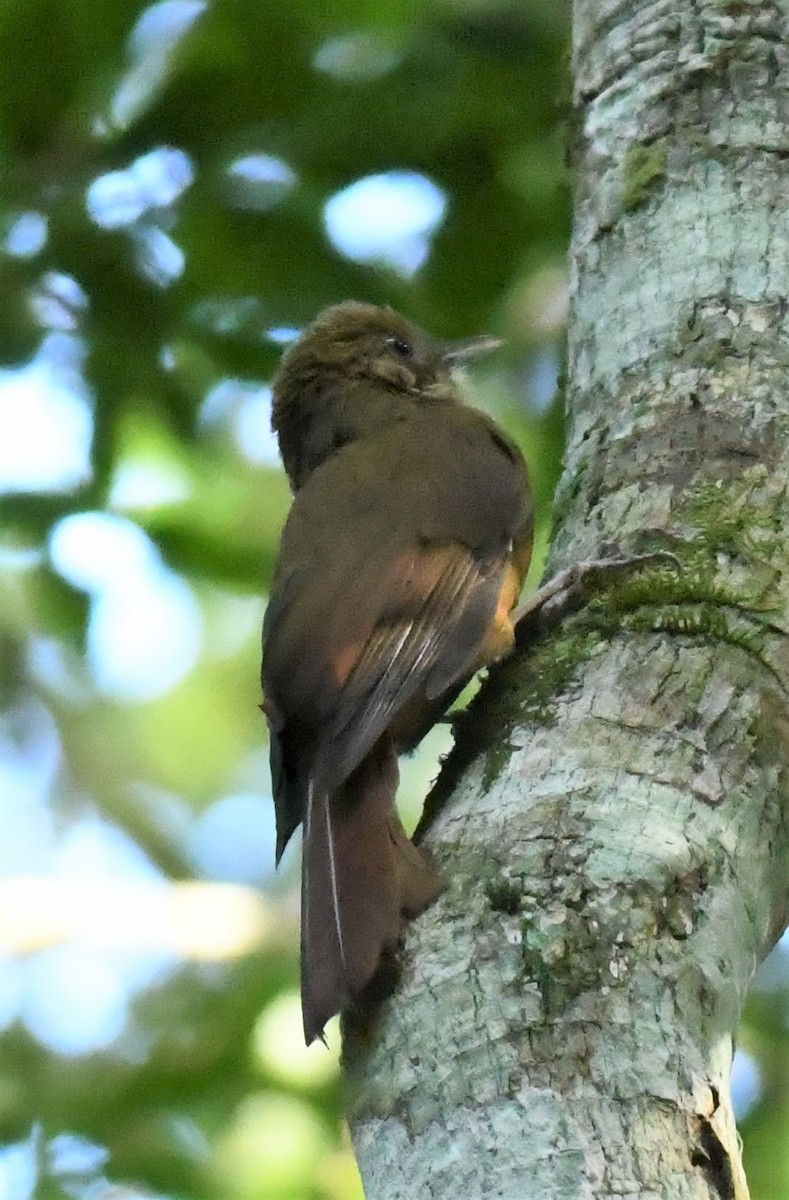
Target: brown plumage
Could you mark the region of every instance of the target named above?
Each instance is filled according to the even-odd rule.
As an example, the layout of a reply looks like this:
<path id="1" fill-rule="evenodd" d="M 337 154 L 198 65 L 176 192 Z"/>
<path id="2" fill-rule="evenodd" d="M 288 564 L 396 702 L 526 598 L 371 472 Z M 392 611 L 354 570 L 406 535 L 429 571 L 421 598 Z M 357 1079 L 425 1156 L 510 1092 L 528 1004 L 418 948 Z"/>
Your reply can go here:
<path id="1" fill-rule="evenodd" d="M 510 618 L 532 551 L 532 511 L 525 465 L 519 449 L 488 416 L 463 404 L 451 370 L 455 363 L 490 345 L 490 338 L 453 346 L 440 345 L 391 310 L 348 302 L 325 311 L 285 355 L 274 388 L 273 423 L 295 496 L 282 539 L 264 626 L 263 688 L 271 738 L 272 777 L 277 819 L 277 862 L 297 825 L 304 823 L 302 874 L 302 1004 L 306 1042 L 322 1035 L 328 1017 L 354 1003 L 376 972 L 383 950 L 397 941 L 404 916 L 416 916 L 441 892 L 441 878 L 403 831 L 394 803 L 398 779 L 397 752 L 414 744 L 440 712 L 446 696 L 479 667 L 506 653 L 514 641 Z"/>

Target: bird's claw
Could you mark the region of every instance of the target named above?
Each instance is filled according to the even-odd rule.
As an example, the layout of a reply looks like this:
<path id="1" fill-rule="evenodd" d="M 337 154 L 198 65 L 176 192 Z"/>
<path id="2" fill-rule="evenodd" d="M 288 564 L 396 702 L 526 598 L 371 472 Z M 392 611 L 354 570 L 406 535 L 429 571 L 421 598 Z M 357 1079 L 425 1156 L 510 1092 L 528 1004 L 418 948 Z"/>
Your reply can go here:
<path id="1" fill-rule="evenodd" d="M 683 568 L 679 558 L 671 552 L 661 550 L 639 554 L 617 554 L 598 559 L 581 561 L 554 577 L 518 605 L 511 616 L 514 627 L 539 620 L 543 622 L 560 620 L 586 591 L 590 584 L 603 581 L 612 574 L 664 563 L 679 572 Z"/>

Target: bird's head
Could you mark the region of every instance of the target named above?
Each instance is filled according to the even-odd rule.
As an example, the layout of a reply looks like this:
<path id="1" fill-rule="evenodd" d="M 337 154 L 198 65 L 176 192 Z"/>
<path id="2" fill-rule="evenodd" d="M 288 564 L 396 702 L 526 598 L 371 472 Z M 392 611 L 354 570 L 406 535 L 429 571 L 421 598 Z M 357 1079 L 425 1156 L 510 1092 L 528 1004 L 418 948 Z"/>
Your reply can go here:
<path id="1" fill-rule="evenodd" d="M 497 338 L 484 336 L 457 342 L 440 342 L 390 308 L 350 301 L 326 308 L 284 354 L 274 386 L 272 425 L 278 436 L 284 465 L 294 487 L 299 487 L 310 470 L 335 449 L 359 437 L 366 436 L 409 413 L 416 404 L 438 399 L 457 403 L 462 399 L 455 376 L 458 367 L 500 344 Z"/>

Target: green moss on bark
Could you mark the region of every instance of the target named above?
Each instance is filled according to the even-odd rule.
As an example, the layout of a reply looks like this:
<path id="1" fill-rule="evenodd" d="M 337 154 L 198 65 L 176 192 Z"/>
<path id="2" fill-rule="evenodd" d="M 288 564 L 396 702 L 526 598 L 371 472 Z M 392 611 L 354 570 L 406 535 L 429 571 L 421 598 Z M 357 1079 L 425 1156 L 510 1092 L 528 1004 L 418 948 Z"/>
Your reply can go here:
<path id="1" fill-rule="evenodd" d="M 624 181 L 622 204 L 624 211 L 631 211 L 643 203 L 655 190 L 666 174 L 667 164 L 667 149 L 665 143 L 658 142 L 650 145 L 638 144 L 631 145 L 626 154 L 624 164 Z"/>

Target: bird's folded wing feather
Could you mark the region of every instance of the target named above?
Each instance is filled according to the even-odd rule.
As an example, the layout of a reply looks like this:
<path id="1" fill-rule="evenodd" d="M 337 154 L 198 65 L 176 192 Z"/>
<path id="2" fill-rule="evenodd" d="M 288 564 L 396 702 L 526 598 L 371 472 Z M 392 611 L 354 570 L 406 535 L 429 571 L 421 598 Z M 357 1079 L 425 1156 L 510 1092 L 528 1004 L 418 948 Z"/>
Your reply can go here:
<path id="1" fill-rule="evenodd" d="M 360 564 L 351 583 L 327 596 L 325 575 L 312 589 L 307 572 L 279 620 L 270 619 L 267 634 L 267 656 L 275 661 L 279 638 L 288 643 L 287 667 L 265 679 L 266 695 L 283 715 L 285 728 L 292 722 L 305 730 L 320 730 L 320 743 L 312 748 L 312 770 L 331 791 L 349 775 L 404 705 L 416 692 L 435 697 L 471 666 L 495 611 L 506 559 L 477 560 L 465 546 L 450 543 L 403 551 L 384 563 Z M 321 591 L 327 611 L 314 611 Z"/>
<path id="2" fill-rule="evenodd" d="M 479 563 L 467 548 L 456 544 L 423 547 L 392 560 L 381 582 L 386 589 L 387 603 L 364 637 L 335 647 L 333 662 L 341 667 L 336 672 L 335 710 L 326 729 L 325 769 L 344 777 L 352 770 L 411 697 L 420 692 L 432 700 L 472 665 L 497 606 L 498 593 L 505 566 L 504 559 Z"/>

